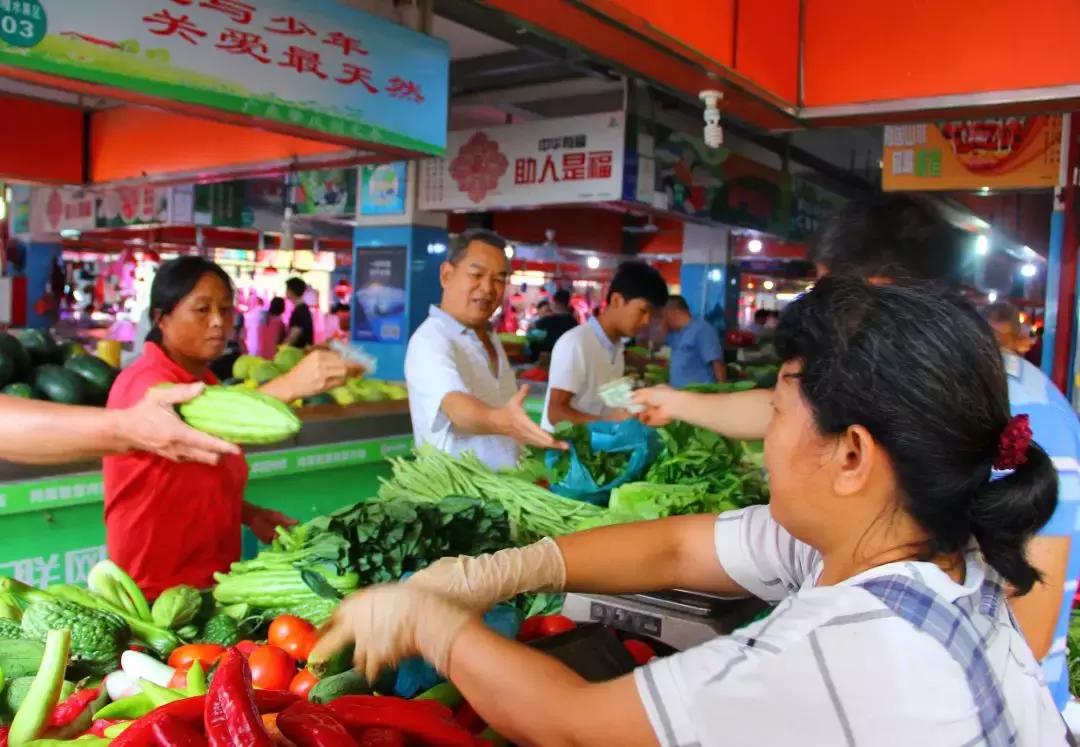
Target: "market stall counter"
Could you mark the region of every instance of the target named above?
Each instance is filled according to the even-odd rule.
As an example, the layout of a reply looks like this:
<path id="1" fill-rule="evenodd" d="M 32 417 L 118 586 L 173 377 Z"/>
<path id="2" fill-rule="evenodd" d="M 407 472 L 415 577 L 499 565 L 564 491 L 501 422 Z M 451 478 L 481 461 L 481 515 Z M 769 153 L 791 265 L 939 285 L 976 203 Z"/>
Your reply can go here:
<path id="1" fill-rule="evenodd" d="M 245 498 L 258 505 L 271 507 L 303 521 L 353 503 L 377 492 L 379 478 L 389 474 L 388 458 L 408 453 L 413 442 L 407 400 L 342 406 L 324 405 L 303 408 L 299 413 L 304 425 L 297 436 L 283 443 L 244 449 L 250 468 L 250 481 Z M 90 568 L 105 556 L 101 462 L 95 461 L 37 467 L 0 462 L 0 530 L 5 538 L 0 554 L 0 573 L 39 587 L 57 583 L 84 584 Z M 258 544 L 245 528 L 244 556 L 252 556 Z"/>

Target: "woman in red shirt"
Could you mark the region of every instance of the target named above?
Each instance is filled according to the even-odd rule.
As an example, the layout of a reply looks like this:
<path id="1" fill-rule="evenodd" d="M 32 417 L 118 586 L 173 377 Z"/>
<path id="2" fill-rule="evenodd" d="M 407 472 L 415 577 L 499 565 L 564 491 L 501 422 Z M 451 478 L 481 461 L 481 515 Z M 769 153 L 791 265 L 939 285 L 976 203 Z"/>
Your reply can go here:
<path id="1" fill-rule="evenodd" d="M 296 523 L 282 514 L 246 503 L 243 498 L 249 471 L 243 454 L 225 456 L 215 465 L 182 461 L 174 462 L 150 453 L 130 453 L 104 458 L 104 481 L 106 540 L 109 557 L 126 570 L 151 599 L 172 585 L 183 583 L 206 589 L 212 585 L 214 572 L 225 570 L 241 553 L 241 524 L 247 525 L 265 543 L 272 539 L 276 526 Z M 223 351 L 233 324 L 233 288 L 230 278 L 219 266 L 203 258 L 188 256 L 168 261 L 159 268 L 151 289 L 151 318 L 153 325 L 141 357 L 119 375 L 110 393 L 108 408 L 127 408 L 138 402 L 149 389 L 163 383 L 218 383 L 208 367 Z M 314 351 L 287 374 L 263 386 L 261 391 L 287 402 L 341 385 L 349 372 L 343 359 L 331 351 Z"/>

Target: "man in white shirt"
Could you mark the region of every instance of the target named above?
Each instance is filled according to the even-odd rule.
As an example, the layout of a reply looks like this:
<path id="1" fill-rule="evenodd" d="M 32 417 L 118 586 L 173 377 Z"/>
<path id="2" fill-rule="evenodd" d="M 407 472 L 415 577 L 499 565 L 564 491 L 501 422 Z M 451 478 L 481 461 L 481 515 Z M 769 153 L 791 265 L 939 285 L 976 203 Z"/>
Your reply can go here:
<path id="1" fill-rule="evenodd" d="M 578 424 L 602 420 L 626 419 L 627 412 L 606 407 L 599 396 L 601 386 L 624 376 L 624 338 L 632 338 L 648 326 L 655 311 L 666 304 L 668 296 L 666 284 L 658 271 L 644 263 L 635 261 L 623 263 L 617 270 L 611 282 L 605 308 L 585 324 L 568 331 L 560 337 L 552 350 L 546 399 L 543 411 L 542 426 L 552 432 L 556 424 L 563 422 Z"/>
<path id="2" fill-rule="evenodd" d="M 428 319 L 413 334 L 407 348 L 405 370 L 414 435 L 417 445 L 430 444 L 453 455 L 472 450 L 492 470 L 515 466 L 523 443 L 549 449 L 562 446 L 533 422 L 522 407 L 528 387 L 517 388 L 514 373 L 499 340 L 490 328 L 489 320 L 503 298 L 509 271 L 505 250 L 506 241 L 491 231 L 475 230 L 455 238 L 439 274 L 444 296 L 439 307 L 431 306 Z"/>

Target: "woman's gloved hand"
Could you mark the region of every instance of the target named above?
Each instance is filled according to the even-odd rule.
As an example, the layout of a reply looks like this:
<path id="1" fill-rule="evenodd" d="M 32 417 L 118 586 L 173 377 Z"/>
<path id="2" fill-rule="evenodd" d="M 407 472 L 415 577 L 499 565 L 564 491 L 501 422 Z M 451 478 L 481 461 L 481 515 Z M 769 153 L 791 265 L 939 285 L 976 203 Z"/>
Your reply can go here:
<path id="1" fill-rule="evenodd" d="M 566 581 L 566 567 L 561 552 L 553 539 L 547 538 L 523 548 L 513 548 L 475 557 L 463 556 L 443 558 L 425 569 L 414 574 L 406 581 L 406 585 L 436 592 L 452 599 L 473 612 L 482 614 L 498 603 L 525 592 L 562 592 Z"/>
<path id="2" fill-rule="evenodd" d="M 444 596 L 409 584 L 391 584 L 371 587 L 351 595 L 339 605 L 332 618 L 321 630 L 319 640 L 309 656 L 314 660 L 326 659 L 350 644 L 355 643 L 354 667 L 373 683 L 384 668 L 395 666 L 408 657 L 421 656 L 442 673 L 446 672 L 452 646 L 461 630 L 474 616 L 470 611 Z"/>

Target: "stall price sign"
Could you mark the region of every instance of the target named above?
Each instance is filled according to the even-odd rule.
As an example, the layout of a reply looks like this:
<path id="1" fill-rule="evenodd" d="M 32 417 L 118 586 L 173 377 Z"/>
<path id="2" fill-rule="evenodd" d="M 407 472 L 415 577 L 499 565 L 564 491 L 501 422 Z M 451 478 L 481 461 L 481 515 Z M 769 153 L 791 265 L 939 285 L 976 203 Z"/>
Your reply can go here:
<path id="1" fill-rule="evenodd" d="M 981 120 L 960 120 L 935 123 L 888 126 L 884 129 L 883 189 L 887 191 L 958 190 L 1035 188 L 1055 187 L 1059 181 L 1062 120 L 1058 114 L 1028 117 L 1009 117 Z"/>
<path id="2" fill-rule="evenodd" d="M 423 161 L 420 179 L 420 206 L 422 210 L 483 209 L 617 200 L 621 198 L 625 141 L 625 115 L 621 112 L 610 113 L 453 132 L 449 134 L 446 158 Z"/>
<path id="3" fill-rule="evenodd" d="M 117 0 L 0 0 L 0 64 L 108 86 L 117 90 L 254 117 L 274 128 L 384 145 L 432 155 L 442 155 L 446 140 L 449 56 L 447 43 L 330 0 Z"/>

